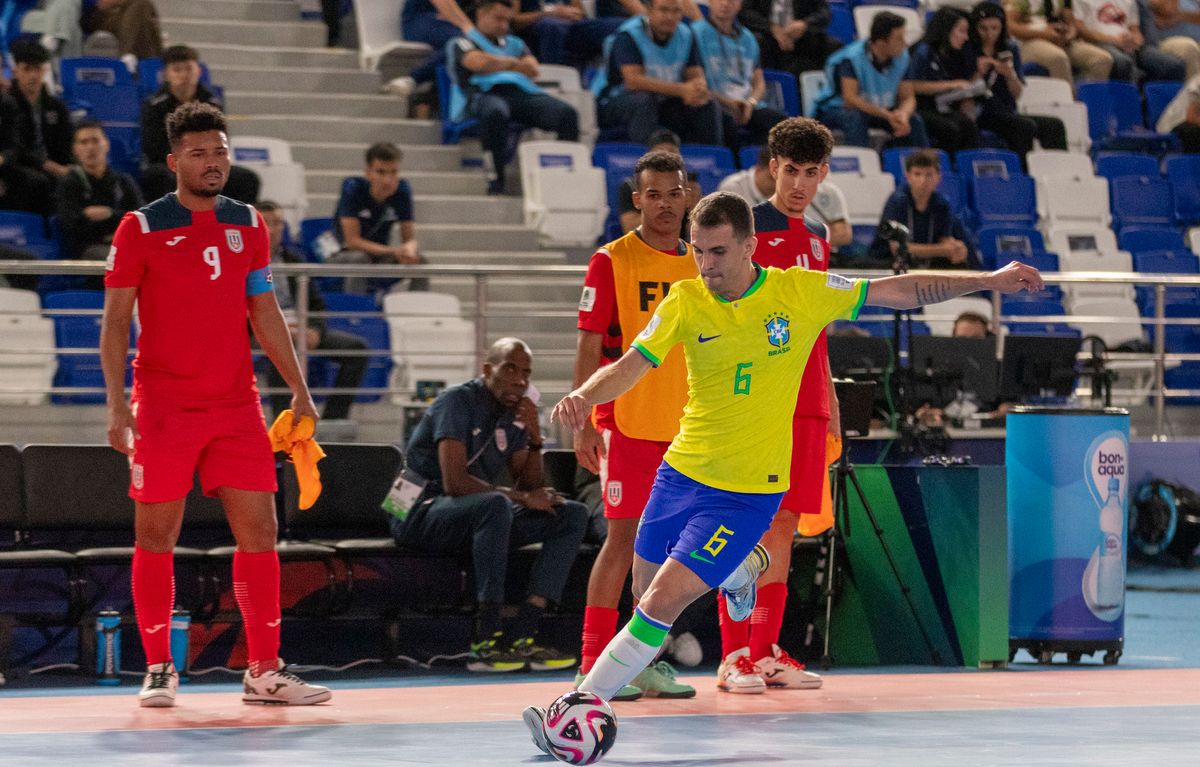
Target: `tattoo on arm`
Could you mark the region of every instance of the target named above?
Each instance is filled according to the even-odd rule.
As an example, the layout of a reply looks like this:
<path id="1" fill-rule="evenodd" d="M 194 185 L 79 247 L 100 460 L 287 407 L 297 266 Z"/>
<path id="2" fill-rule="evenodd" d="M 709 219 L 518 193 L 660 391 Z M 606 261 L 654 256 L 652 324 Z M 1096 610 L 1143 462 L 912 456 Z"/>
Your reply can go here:
<path id="1" fill-rule="evenodd" d="M 945 301 L 954 296 L 948 281 L 935 279 L 928 282 L 919 280 L 914 283 L 914 287 L 917 301 L 922 306 Z"/>

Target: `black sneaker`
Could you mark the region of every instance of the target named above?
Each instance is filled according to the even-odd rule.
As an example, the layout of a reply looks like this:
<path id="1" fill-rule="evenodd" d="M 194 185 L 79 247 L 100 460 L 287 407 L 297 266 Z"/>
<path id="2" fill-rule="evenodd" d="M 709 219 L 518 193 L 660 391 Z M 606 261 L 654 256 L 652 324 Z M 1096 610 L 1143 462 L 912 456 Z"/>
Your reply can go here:
<path id="1" fill-rule="evenodd" d="M 531 637 L 514 640 L 509 651 L 512 655 L 524 659 L 533 671 L 559 670 L 573 667 L 578 662 L 576 657 L 553 648 L 535 645 Z"/>
<path id="2" fill-rule="evenodd" d="M 494 673 L 503 673 L 522 670 L 526 667 L 527 663 L 526 659 L 518 656 L 510 651 L 502 650 L 497 646 L 498 634 L 489 639 L 478 642 L 472 643 L 466 669 L 473 672 Z"/>

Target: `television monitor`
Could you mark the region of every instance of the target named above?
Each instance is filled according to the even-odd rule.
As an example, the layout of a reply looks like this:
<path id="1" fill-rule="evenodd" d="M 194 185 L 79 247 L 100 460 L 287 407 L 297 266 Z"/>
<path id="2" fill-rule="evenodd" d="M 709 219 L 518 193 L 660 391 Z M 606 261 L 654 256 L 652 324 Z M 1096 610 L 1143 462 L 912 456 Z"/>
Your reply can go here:
<path id="1" fill-rule="evenodd" d="M 1000 396 L 1003 400 L 1028 402 L 1049 398 L 1065 398 L 1072 395 L 1077 375 L 1077 358 L 1082 341 L 1079 337 L 1010 335 L 1005 338 L 1001 372 Z"/>
<path id="2" fill-rule="evenodd" d="M 889 340 L 879 337 L 827 335 L 830 366 L 834 377 L 874 381 L 879 380 L 892 365 L 892 355 Z"/>
<path id="3" fill-rule="evenodd" d="M 926 336 L 913 336 L 908 357 L 914 381 L 916 398 L 937 407 L 944 407 L 955 399 L 959 390 L 971 395 L 980 406 L 989 407 L 998 400 L 999 381 L 995 337 L 974 338 Z"/>

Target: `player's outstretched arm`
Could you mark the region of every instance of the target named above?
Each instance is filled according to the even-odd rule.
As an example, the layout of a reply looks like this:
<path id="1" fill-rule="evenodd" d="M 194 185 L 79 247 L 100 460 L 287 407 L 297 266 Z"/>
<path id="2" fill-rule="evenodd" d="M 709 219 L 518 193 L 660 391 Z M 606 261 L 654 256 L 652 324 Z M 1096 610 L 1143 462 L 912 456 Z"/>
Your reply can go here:
<path id="1" fill-rule="evenodd" d="M 1045 285 L 1037 268 L 1014 261 L 1004 267 L 990 273 L 958 274 L 927 272 L 917 272 L 869 281 L 866 304 L 897 309 L 909 309 L 942 302 L 976 291 L 995 290 L 1004 293 L 1013 293 L 1025 290 L 1031 292 L 1041 291 Z"/>
<path id="2" fill-rule="evenodd" d="M 632 388 L 651 367 L 651 362 L 637 350 L 631 348 L 617 362 L 599 369 L 582 385 L 563 398 L 552 411 L 551 420 L 565 425 L 577 431 L 589 420 L 592 406 L 611 401 Z"/>
<path id="3" fill-rule="evenodd" d="M 136 436 L 136 422 L 126 398 L 124 387 L 131 323 L 138 289 L 134 287 L 106 288 L 100 339 L 100 360 L 106 388 L 106 398 L 108 413 L 108 441 L 113 448 L 125 454 L 132 454 L 132 441 Z"/>
<path id="4" fill-rule="evenodd" d="M 249 297 L 249 318 L 255 337 L 270 360 L 275 366 L 293 394 L 292 408 L 294 420 L 305 415 L 317 420 L 318 416 L 292 344 L 291 335 L 273 292 L 269 290 Z"/>

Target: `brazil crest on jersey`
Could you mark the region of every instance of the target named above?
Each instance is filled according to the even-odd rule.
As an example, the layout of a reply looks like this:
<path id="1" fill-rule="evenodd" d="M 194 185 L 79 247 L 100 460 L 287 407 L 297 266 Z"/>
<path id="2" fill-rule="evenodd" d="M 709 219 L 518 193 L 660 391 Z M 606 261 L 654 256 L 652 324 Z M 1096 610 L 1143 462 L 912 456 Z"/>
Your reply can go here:
<path id="1" fill-rule="evenodd" d="M 699 277 L 677 282 L 632 346 L 657 366 L 678 342 L 682 344 L 688 371 L 689 398 L 678 433 L 664 457 L 667 463 L 679 472 L 699 482 L 724 490 L 753 493 L 778 493 L 789 489 L 792 419 L 800 382 L 814 341 L 829 321 L 855 318 L 866 297 L 867 282 L 829 274 L 797 269 L 760 268 L 758 278 L 743 297 L 729 302 L 710 291 Z"/>

